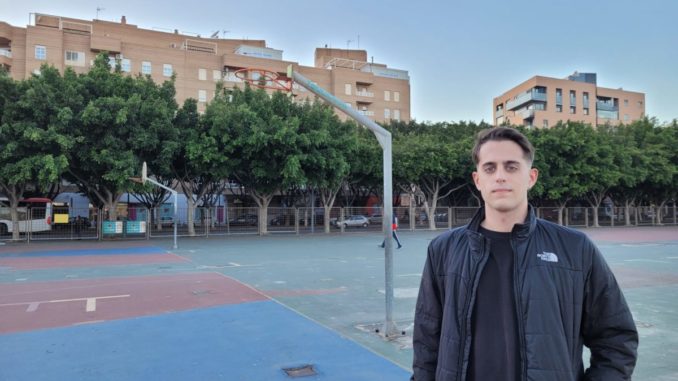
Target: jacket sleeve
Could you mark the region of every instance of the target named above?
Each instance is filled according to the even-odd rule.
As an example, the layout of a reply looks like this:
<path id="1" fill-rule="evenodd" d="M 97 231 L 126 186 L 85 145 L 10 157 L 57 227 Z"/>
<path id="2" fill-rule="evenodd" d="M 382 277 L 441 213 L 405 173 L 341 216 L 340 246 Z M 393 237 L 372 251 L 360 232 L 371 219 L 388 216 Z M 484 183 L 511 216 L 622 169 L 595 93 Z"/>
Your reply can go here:
<path id="1" fill-rule="evenodd" d="M 429 245 L 428 253 L 422 276 L 420 288 L 416 305 L 413 336 L 413 370 L 412 381 L 435 381 L 442 320 L 442 302 L 441 292 L 438 281 L 438 276 L 435 272 L 432 259 L 433 245 Z"/>
<path id="2" fill-rule="evenodd" d="M 588 241 L 591 263 L 585 286 L 584 314 L 582 323 L 584 343 L 591 351 L 590 367 L 586 371 L 584 380 L 603 380 L 607 381 L 618 380 L 630 380 L 637 360 L 638 333 L 630 310 L 613 274 L 599 251 L 592 243 Z"/>

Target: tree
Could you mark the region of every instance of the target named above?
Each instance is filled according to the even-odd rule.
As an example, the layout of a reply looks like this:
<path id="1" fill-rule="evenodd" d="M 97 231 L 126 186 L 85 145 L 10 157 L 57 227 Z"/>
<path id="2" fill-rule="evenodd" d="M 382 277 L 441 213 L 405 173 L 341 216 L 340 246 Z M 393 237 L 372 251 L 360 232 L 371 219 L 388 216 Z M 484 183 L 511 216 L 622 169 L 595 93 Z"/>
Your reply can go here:
<path id="1" fill-rule="evenodd" d="M 19 239 L 18 204 L 29 184 L 48 186 L 57 181 L 69 164 L 65 153 L 73 143 L 59 132 L 69 125 L 74 116 L 67 97 L 73 95 L 56 69 L 43 64 L 40 75 L 34 75 L 25 81 L 15 82 L 4 73 L 0 75 L 0 103 L 2 107 L 0 123 L 0 189 L 6 194 L 10 204 L 10 211 L 13 227 L 13 239 Z"/>
<path id="2" fill-rule="evenodd" d="M 77 81 L 82 91 L 85 106 L 68 127 L 67 131 L 76 144 L 70 152 L 68 158 L 71 164 L 65 178 L 78 185 L 82 192 L 88 195 L 93 203 L 108 209 L 110 219 L 117 219 L 117 205 L 120 195 L 132 187 L 129 177 L 138 175 L 141 161 L 140 156 L 146 156 L 153 152 L 163 155 L 169 155 L 161 144 L 162 138 L 158 136 L 170 128 L 174 101 L 169 99 L 167 87 L 155 85 L 150 78 L 127 76 L 120 72 L 119 66 L 115 71 L 111 71 L 106 54 L 99 54 L 95 60 L 94 65 L 89 72 L 78 77 Z"/>
<path id="3" fill-rule="evenodd" d="M 301 166 L 307 180 L 307 186 L 318 190 L 324 210 L 324 228 L 326 233 L 330 233 L 330 212 L 335 202 L 336 197 L 350 170 L 349 159 L 356 150 L 356 135 L 353 131 L 357 127 L 352 123 L 345 123 L 341 122 L 330 107 L 318 102 L 305 104 L 301 107 L 299 132 L 309 137 L 304 139 L 300 148 L 303 153 Z"/>
<path id="4" fill-rule="evenodd" d="M 473 142 L 473 136 L 458 134 L 453 125 L 439 124 L 424 130 L 414 130 L 399 134 L 395 131 L 394 154 L 394 176 L 400 188 L 411 195 L 412 200 L 416 195 L 422 198 L 430 229 L 435 229 L 435 212 L 439 200 L 446 197 L 453 192 L 466 186 L 470 180 L 471 160 L 469 155 Z"/>
<path id="5" fill-rule="evenodd" d="M 527 134 L 530 140 L 535 147 L 535 156 L 534 165 L 539 171 L 539 179 L 531 191 L 533 195 L 555 203 L 558 208 L 558 223 L 563 225 L 563 212 L 567 204 L 571 199 L 584 196 L 588 189 L 582 179 L 580 174 L 586 171 L 587 161 L 587 154 L 581 154 L 589 148 L 584 132 L 588 132 L 587 127 L 580 123 L 558 123 L 553 128 L 528 130 Z"/>
<path id="6" fill-rule="evenodd" d="M 259 234 L 267 234 L 267 209 L 274 195 L 283 189 L 308 182 L 301 164 L 306 154 L 302 149 L 310 144 L 310 137 L 301 129 L 300 108 L 285 94 L 276 91 L 270 96 L 261 89 L 254 90 L 247 86 L 242 90 L 235 88 L 225 94 L 226 103 L 220 118 L 221 127 L 228 137 L 234 178 L 244 187 L 246 193 L 253 198 L 259 207 Z"/>

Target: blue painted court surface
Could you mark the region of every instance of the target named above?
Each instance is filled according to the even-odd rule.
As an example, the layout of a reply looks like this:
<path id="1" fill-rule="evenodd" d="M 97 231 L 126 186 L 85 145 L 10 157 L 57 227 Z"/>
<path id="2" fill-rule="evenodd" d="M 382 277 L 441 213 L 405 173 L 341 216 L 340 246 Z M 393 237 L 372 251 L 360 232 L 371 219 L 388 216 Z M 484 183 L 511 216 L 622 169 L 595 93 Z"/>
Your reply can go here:
<path id="1" fill-rule="evenodd" d="M 282 369 L 312 364 L 318 375 L 304 379 L 324 380 L 406 380 L 409 373 L 402 368 L 273 301 L 264 301 L 195 310 L 149 317 L 112 321 L 104 323 L 4 335 L 0 337 L 0 379 L 41 381 L 58 380 L 290 380 Z"/>

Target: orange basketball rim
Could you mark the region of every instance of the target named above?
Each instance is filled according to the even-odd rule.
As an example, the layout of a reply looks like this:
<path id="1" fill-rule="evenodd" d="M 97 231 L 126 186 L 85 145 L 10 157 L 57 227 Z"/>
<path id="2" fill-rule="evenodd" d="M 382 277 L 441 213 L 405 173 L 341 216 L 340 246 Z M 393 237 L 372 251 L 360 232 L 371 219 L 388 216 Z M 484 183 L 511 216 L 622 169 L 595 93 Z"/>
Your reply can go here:
<path id="1" fill-rule="evenodd" d="M 256 68 L 245 68 L 234 71 L 236 77 L 254 87 L 288 92 L 292 91 L 292 79 L 283 74 L 266 69 Z"/>

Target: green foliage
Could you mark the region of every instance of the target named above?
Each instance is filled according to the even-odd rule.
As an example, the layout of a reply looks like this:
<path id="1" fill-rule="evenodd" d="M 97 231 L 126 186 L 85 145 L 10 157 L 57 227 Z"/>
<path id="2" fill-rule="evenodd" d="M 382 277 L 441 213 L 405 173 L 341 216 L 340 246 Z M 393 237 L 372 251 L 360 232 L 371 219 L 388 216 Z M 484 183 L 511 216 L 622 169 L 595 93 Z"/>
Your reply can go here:
<path id="1" fill-rule="evenodd" d="M 251 196 L 264 200 L 285 189 L 317 189 L 326 203 L 331 203 L 343 183 L 355 190 L 377 192 L 382 186 L 382 150 L 371 132 L 351 122 L 341 121 L 331 108 L 319 102 L 299 104 L 283 93 L 268 94 L 261 90 L 217 88 L 217 95 L 200 114 L 195 99 L 189 99 L 179 108 L 175 101 L 174 79 L 156 85 L 149 76 L 129 76 L 109 66 L 107 54 L 100 54 L 89 72 L 79 75 L 67 68 L 61 75 L 54 67 L 43 66 L 40 74 L 22 81 L 14 81 L 4 72 L 0 73 L 0 185 L 5 194 L 20 195 L 29 183 L 46 187 L 64 177 L 76 184 L 98 205 L 115 203 L 118 195 L 132 187 L 128 177 L 138 176 L 141 161 L 148 162 L 151 173 L 169 183 L 173 179 L 192 184 L 195 190 L 233 177 Z M 677 197 L 678 179 L 678 122 L 661 125 L 654 119 L 646 118 L 627 125 L 593 127 L 577 122 L 560 123 L 551 128 L 524 130 L 536 148 L 535 166 L 540 170 L 539 180 L 530 193 L 537 202 L 564 205 L 568 200 L 588 198 L 595 204 L 606 192 L 621 200 L 641 200 L 658 204 Z M 431 206 L 456 189 L 471 188 L 471 151 L 476 133 L 489 125 L 463 122 L 453 123 L 421 123 L 411 121 L 391 123 L 385 126 L 393 135 L 393 172 L 396 189 L 420 192 Z"/>

